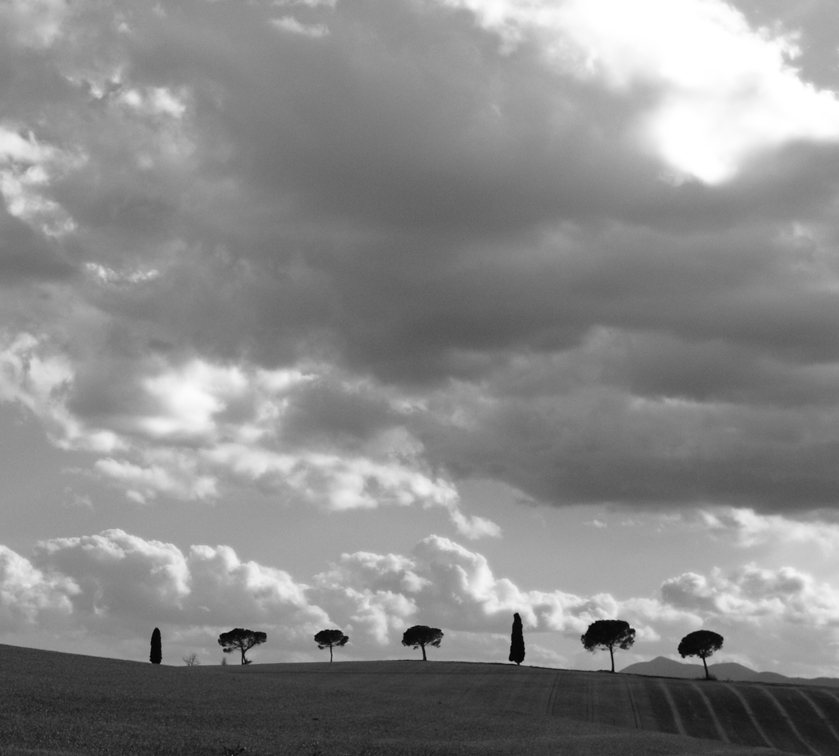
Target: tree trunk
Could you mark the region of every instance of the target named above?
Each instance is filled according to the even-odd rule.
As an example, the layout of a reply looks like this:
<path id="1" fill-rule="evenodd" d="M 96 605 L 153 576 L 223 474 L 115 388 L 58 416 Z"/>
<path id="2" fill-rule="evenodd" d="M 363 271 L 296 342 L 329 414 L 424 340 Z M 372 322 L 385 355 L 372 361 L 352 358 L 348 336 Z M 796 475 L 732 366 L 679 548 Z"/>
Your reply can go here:
<path id="1" fill-rule="evenodd" d="M 421 644 L 421 648 L 423 656 L 423 661 L 427 661 L 427 659 L 425 649 L 425 645 L 423 644 Z"/>
<path id="2" fill-rule="evenodd" d="M 246 664 L 245 657 L 245 650 L 244 648 L 240 648 L 241 656 L 241 665 L 245 665 Z"/>
<path id="3" fill-rule="evenodd" d="M 704 656 L 700 658 L 702 658 L 704 667 L 705 667 L 705 679 L 708 680 L 710 679 L 706 661 L 706 659 Z"/>
<path id="4" fill-rule="evenodd" d="M 610 650 L 611 664 L 611 672 L 614 673 L 615 671 L 614 660 L 613 649 L 610 645 L 609 650 Z"/>
<path id="5" fill-rule="evenodd" d="M 334 661 L 333 660 L 333 652 L 332 645 L 329 646 L 330 654 L 330 662 Z"/>

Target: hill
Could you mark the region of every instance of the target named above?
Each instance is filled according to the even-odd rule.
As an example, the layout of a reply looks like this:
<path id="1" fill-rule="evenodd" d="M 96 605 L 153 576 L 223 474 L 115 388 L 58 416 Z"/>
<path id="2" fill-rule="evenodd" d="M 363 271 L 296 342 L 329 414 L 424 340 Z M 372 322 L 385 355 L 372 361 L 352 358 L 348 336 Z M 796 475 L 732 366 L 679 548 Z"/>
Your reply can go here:
<path id="1" fill-rule="evenodd" d="M 839 754 L 839 691 L 826 688 L 694 681 L 477 663 L 404 661 L 173 667 L 48 652 L 0 645 L 0 755 L 5 756 L 69 756 L 73 754 L 177 754 L 181 756 L 292 756 L 499 756 L 510 754 L 581 756 L 769 756 L 786 752 L 825 756 Z"/>
<path id="2" fill-rule="evenodd" d="M 721 681 L 753 682 L 827 686 L 839 687 L 839 679 L 826 677 L 810 678 L 789 677 L 773 672 L 758 672 L 738 663 L 729 662 L 708 665 L 709 673 Z M 705 677 L 703 664 L 685 663 L 659 656 L 650 661 L 635 663 L 623 669 L 621 673 L 629 674 L 687 679 L 700 679 Z"/>

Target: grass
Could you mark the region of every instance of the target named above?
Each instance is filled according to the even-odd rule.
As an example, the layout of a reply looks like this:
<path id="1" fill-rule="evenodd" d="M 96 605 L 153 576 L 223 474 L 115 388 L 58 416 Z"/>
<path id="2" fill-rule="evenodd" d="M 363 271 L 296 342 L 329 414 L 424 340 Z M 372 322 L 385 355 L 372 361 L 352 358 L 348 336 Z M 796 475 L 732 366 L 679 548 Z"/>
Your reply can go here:
<path id="1" fill-rule="evenodd" d="M 674 716 L 661 692 L 663 685 L 680 707 L 696 695 L 693 682 L 488 664 L 409 661 L 171 667 L 34 650 L 0 645 L 0 756 L 46 756 L 144 754 L 195 756 L 486 756 L 509 754 L 584 756 L 668 756 L 695 754 L 771 754 L 767 749 L 742 748 L 715 740 L 719 733 L 703 728 L 701 716 L 693 730 L 701 739 L 672 734 Z M 799 733 L 825 732 L 806 718 L 818 714 L 805 700 L 795 700 Z M 740 690 L 762 687 L 743 683 Z M 764 703 L 775 706 L 763 691 Z"/>

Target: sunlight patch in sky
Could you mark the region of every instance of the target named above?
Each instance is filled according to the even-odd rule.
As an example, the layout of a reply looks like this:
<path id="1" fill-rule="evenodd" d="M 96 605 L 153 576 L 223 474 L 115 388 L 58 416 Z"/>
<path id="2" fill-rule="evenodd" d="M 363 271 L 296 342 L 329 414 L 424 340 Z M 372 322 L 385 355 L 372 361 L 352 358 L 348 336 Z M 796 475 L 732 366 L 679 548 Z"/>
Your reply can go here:
<path id="1" fill-rule="evenodd" d="M 534 37 L 550 64 L 581 77 L 601 79 L 611 87 L 629 92 L 640 87 L 649 103 L 638 119 L 639 138 L 673 170 L 712 185 L 734 178 L 746 162 L 754 156 L 799 140 L 839 141 L 839 101 L 832 91 L 819 90 L 800 79 L 793 65 L 798 51 L 795 39 L 766 29 L 752 29 L 740 12 L 720 0 L 640 0 L 631 4 L 616 0 L 566 0 L 560 3 L 507 0 L 486 3 L 475 0 L 438 0 L 446 5 L 470 9 L 484 27 L 498 32 L 509 46 Z"/>

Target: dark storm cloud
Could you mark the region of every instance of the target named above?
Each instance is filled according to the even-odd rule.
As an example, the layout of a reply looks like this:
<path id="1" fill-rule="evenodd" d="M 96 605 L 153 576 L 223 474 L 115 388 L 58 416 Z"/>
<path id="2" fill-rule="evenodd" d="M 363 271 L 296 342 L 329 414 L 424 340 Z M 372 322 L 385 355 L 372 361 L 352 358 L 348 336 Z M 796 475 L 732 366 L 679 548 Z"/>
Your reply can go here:
<path id="1" fill-rule="evenodd" d="M 756 116 L 763 148 L 728 154 L 727 131 L 716 135 L 729 178 L 704 182 L 674 168 L 642 138 L 643 125 L 677 88 L 663 77 L 648 76 L 621 87 L 557 63 L 539 33 L 506 45 L 492 24 L 434 2 L 347 0 L 332 6 L 184 2 L 169 6 L 127 4 L 57 15 L 61 33 L 49 38 L 39 25 L 20 26 L 38 41 L 0 64 L 14 68 L 30 57 L 39 61 L 29 79 L 10 77 L 0 96 L 51 172 L 39 192 L 72 220 L 56 243 L 11 215 L 1 220 L 0 265 L 19 276 L 61 277 L 70 270 L 54 250 L 66 248 L 89 275 L 71 287 L 77 299 L 70 323 L 95 322 L 66 338 L 56 321 L 40 327 L 72 350 L 74 383 L 66 392 L 68 410 L 81 422 L 126 436 L 168 423 L 194 444 L 255 415 L 257 369 L 289 368 L 306 361 L 327 376 L 295 389 L 276 431 L 287 443 L 354 454 L 396 434 L 414 454 L 455 478 L 494 477 L 546 503 L 607 502 L 662 506 L 711 501 L 778 509 L 834 506 L 839 488 L 831 460 L 839 444 L 837 198 L 839 151 L 835 138 L 772 129 Z M 197 404 L 182 411 L 150 395 L 149 381 L 169 375 Z M 240 366 L 248 389 L 187 384 Z M 764 89 L 790 80 L 769 61 Z M 110 467 L 137 479 L 141 460 Z M 41 103 L 33 81 L 51 82 Z"/>

